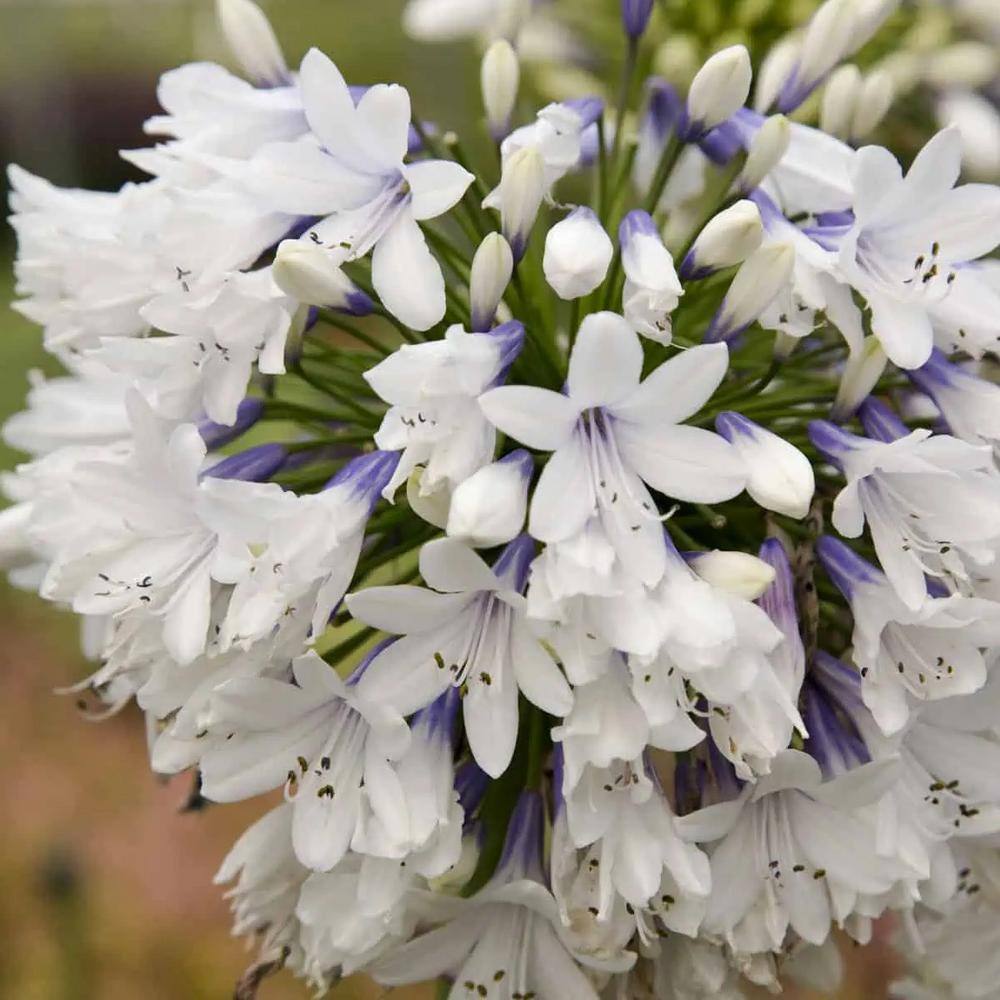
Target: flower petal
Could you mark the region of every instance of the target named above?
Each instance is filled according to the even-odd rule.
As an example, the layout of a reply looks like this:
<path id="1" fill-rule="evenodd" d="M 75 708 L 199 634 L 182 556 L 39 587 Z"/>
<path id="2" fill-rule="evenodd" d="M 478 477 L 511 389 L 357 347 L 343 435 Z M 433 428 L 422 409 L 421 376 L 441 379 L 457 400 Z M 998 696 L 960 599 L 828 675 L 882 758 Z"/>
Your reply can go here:
<path id="1" fill-rule="evenodd" d="M 375 290 L 386 309 L 406 325 L 417 331 L 428 330 L 444 317 L 446 306 L 444 280 L 439 264 L 430 252 L 420 228 L 411 211 L 403 210 L 396 221 L 375 246 L 372 257 L 372 281 Z"/>
<path id="2" fill-rule="evenodd" d="M 480 407 L 487 418 L 497 429 L 529 447 L 553 452 L 564 444 L 572 432 L 580 413 L 580 407 L 566 396 L 547 389 L 521 385 L 498 387 L 483 394 L 479 399 Z"/>
<path id="3" fill-rule="evenodd" d="M 610 311 L 587 315 L 581 324 L 569 363 L 568 380 L 569 396 L 581 410 L 593 406 L 614 404 L 635 390 L 639 383 L 643 360 L 643 350 L 637 335 L 622 317 Z"/>

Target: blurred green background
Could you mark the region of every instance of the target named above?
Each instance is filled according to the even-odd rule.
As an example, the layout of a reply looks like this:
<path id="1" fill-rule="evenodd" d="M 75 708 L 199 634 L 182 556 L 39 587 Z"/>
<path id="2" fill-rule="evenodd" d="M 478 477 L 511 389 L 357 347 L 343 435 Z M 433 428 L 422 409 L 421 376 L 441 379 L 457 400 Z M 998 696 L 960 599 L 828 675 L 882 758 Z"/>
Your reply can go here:
<path id="1" fill-rule="evenodd" d="M 264 809 L 259 802 L 182 814 L 190 779 L 159 782 L 148 772 L 140 715 L 130 710 L 99 726 L 80 719 L 71 698 L 56 698 L 52 689 L 75 681 L 89 672 L 78 651 L 74 623 L 32 596 L 0 589 L 0 712 L 0 997 L 22 1000 L 192 1000 L 230 996 L 234 980 L 253 957 L 229 937 L 226 904 L 210 879 L 232 841 Z M 228 61 L 214 27 L 211 0 L 0 0 L 0 162 L 15 162 L 60 184 L 110 189 L 136 176 L 115 151 L 145 143 L 140 122 L 156 110 L 155 85 L 159 73 L 190 58 Z M 474 45 L 423 47 L 405 43 L 398 26 L 403 0 L 272 0 L 266 4 L 293 66 L 311 43 L 326 49 L 353 83 L 399 80 L 410 87 L 416 109 L 429 108 L 446 127 L 468 125 L 478 113 L 477 63 Z M 28 369 L 55 370 L 41 351 L 39 333 L 10 309 L 12 233 L 4 226 L 0 250 L 0 418 L 23 406 Z M 842 997 L 878 1000 L 891 969 L 884 949 L 875 948 L 852 962 Z M 263 984 L 263 1000 L 308 996 L 307 988 L 282 975 Z M 353 980 L 335 992 L 341 998 L 375 997 L 372 986 Z M 10 468 L 19 458 L 0 444 L 0 468 Z"/>

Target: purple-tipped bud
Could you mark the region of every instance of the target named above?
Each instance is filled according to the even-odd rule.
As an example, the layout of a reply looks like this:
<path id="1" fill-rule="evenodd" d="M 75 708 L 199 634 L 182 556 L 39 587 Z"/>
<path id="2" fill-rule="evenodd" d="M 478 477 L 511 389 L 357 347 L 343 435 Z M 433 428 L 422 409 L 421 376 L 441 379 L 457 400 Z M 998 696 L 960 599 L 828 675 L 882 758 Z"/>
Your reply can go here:
<path id="1" fill-rule="evenodd" d="M 809 735 L 804 748 L 817 761 L 825 778 L 829 780 L 871 761 L 871 754 L 848 715 L 836 711 L 824 692 L 818 686 L 806 685 L 803 690 L 803 720 Z"/>
<path id="2" fill-rule="evenodd" d="M 910 431 L 898 416 L 885 404 L 873 397 L 868 397 L 859 409 L 859 416 L 866 433 L 870 438 L 887 443 L 906 437 Z"/>
<path id="3" fill-rule="evenodd" d="M 383 491 L 390 481 L 399 463 L 400 453 L 396 451 L 387 451 L 377 450 L 358 457 L 345 464 L 327 484 L 325 488 L 348 486 L 355 497 L 366 500 L 370 510 L 374 508 Z"/>
<path id="4" fill-rule="evenodd" d="M 198 430 L 208 450 L 216 450 L 235 440 L 256 424 L 263 414 L 265 402 L 260 398 L 246 397 L 238 404 L 235 422 L 231 425 L 222 425 L 206 419 L 198 423 Z"/>
<path id="5" fill-rule="evenodd" d="M 201 474 L 201 478 L 234 479 L 250 482 L 264 482 L 282 468 L 288 457 L 288 452 L 282 445 L 275 443 L 268 443 L 252 447 L 236 454 L 227 457 Z"/>
<path id="6" fill-rule="evenodd" d="M 658 142 L 664 142 L 673 131 L 682 132 L 686 126 L 686 112 L 684 103 L 675 88 L 663 79 L 653 77 L 647 84 L 648 101 L 643 121 L 643 132 Z"/>
<path id="7" fill-rule="evenodd" d="M 491 778 L 471 759 L 456 768 L 454 786 L 459 796 L 459 802 L 465 815 L 467 824 L 472 815 L 478 808 L 490 784 Z"/>
<path id="8" fill-rule="evenodd" d="M 792 636 L 798 639 L 798 617 L 795 599 L 795 582 L 789 559 L 783 544 L 778 539 L 768 538 L 760 547 L 759 558 L 774 570 L 775 575 L 771 584 L 757 602 L 787 637 Z"/>
<path id="9" fill-rule="evenodd" d="M 446 527 L 448 535 L 461 540 L 474 547 L 490 547 L 510 542 L 521 532 L 526 518 L 528 490 L 534 466 L 532 456 L 525 449 L 518 449 L 498 461 L 485 466 L 466 479 L 454 490 L 449 508 Z"/>
<path id="10" fill-rule="evenodd" d="M 622 21 L 626 35 L 633 41 L 637 40 L 645 33 L 650 20 L 653 8 L 653 0 L 621 0 Z"/>
<path id="11" fill-rule="evenodd" d="M 859 584 L 871 584 L 878 585 L 886 582 L 883 574 L 842 542 L 830 536 L 823 535 L 816 544 L 816 552 L 829 577 L 848 601 Z"/>

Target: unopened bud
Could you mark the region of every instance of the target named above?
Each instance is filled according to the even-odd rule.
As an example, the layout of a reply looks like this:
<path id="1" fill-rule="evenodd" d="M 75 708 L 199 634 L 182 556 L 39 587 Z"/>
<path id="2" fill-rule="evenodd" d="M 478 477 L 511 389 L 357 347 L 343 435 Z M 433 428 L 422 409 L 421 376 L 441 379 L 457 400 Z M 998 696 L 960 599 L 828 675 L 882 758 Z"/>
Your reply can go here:
<path id="1" fill-rule="evenodd" d="M 535 146 L 526 146 L 514 152 L 504 163 L 499 189 L 501 228 L 511 248 L 516 263 L 523 257 L 545 193 L 545 166 L 543 156 Z"/>
<path id="2" fill-rule="evenodd" d="M 272 442 L 254 446 L 225 458 L 201 473 L 201 478 L 226 479 L 240 480 L 250 482 L 263 482 L 271 478 L 284 464 L 288 458 L 288 453 L 284 446 L 278 443 Z"/>
<path id="3" fill-rule="evenodd" d="M 892 80 L 888 73 L 877 70 L 865 78 L 850 129 L 850 139 L 856 142 L 864 139 L 879 126 L 890 108 L 895 95 Z"/>
<path id="4" fill-rule="evenodd" d="M 407 500 L 412 511 L 425 521 L 443 530 L 447 524 L 452 490 L 447 480 L 443 479 L 432 487 L 425 484 L 425 467 L 417 465 L 413 470 L 407 480 L 406 488 Z"/>
<path id="5" fill-rule="evenodd" d="M 788 36 L 778 41 L 768 52 L 757 71 L 754 101 L 754 108 L 763 115 L 774 105 L 783 87 L 794 71 L 798 60 L 798 43 L 794 36 Z"/>
<path id="6" fill-rule="evenodd" d="M 324 248 L 304 240 L 285 240 L 279 245 L 272 268 L 274 281 L 283 292 L 303 303 L 339 310 L 354 315 L 366 315 L 373 310 L 373 302 L 338 267 Z"/>
<path id="7" fill-rule="evenodd" d="M 626 35 L 632 40 L 636 40 L 642 36 L 646 30 L 652 13 L 653 5 L 653 0 L 621 0 L 622 20 Z"/>
<path id="8" fill-rule="evenodd" d="M 840 67 L 831 74 L 824 89 L 821 110 L 820 123 L 822 130 L 842 140 L 847 140 L 851 134 L 852 123 L 858 110 L 863 84 L 861 72 L 855 65 L 849 64 Z"/>
<path id="9" fill-rule="evenodd" d="M 587 207 L 578 207 L 561 221 L 551 228 L 546 237 L 543 265 L 545 278 L 561 299 L 570 300 L 583 297 L 598 287 L 605 279 L 614 251 L 611 241 L 594 212 Z"/>
<path id="10" fill-rule="evenodd" d="M 808 24 L 797 62 L 782 88 L 777 101 L 777 109 L 786 113 L 797 108 L 840 60 L 851 51 L 858 20 L 856 0 L 828 0 L 816 12 Z"/>
<path id="11" fill-rule="evenodd" d="M 785 116 L 779 114 L 767 118 L 751 141 L 746 162 L 738 180 L 738 186 L 741 191 L 750 192 L 757 188 L 786 155 L 791 139 L 791 126 Z"/>
<path id="12" fill-rule="evenodd" d="M 878 340 L 874 335 L 866 337 L 861 349 L 849 354 L 835 401 L 831 411 L 831 420 L 842 421 L 851 416 L 874 388 L 885 369 L 888 359 Z"/>
<path id="13" fill-rule="evenodd" d="M 252 82 L 259 85 L 273 86 L 290 83 L 290 75 L 279 43 L 268 19 L 261 9 L 251 0 L 218 0 L 216 5 L 218 21 L 229 48 Z"/>
<path id="14" fill-rule="evenodd" d="M 501 139 L 509 129 L 511 116 L 516 102 L 519 87 L 520 71 L 518 58 L 511 44 L 505 39 L 499 39 L 493 43 L 485 53 L 481 66 L 481 80 L 482 96 L 489 128 L 495 139 Z"/>
<path id="15" fill-rule="evenodd" d="M 447 524 L 448 535 L 459 539 L 474 547 L 491 547 L 509 542 L 519 534 L 526 518 L 528 489 L 533 469 L 533 460 L 527 451 L 520 448 L 498 461 L 482 468 L 460 484 L 453 493 Z"/>
<path id="16" fill-rule="evenodd" d="M 740 264 L 761 245 L 763 238 L 763 224 L 757 204 L 748 200 L 741 200 L 711 219 L 702 230 L 681 265 L 681 276 L 686 280 L 704 277 L 716 270 Z"/>
<path id="17" fill-rule="evenodd" d="M 485 237 L 474 255 L 470 277 L 471 331 L 476 332 L 487 332 L 492 325 L 499 305 L 511 279 L 514 263 L 512 251 L 506 239 L 500 233 L 491 233 Z"/>
<path id="18" fill-rule="evenodd" d="M 924 80 L 932 86 L 944 88 L 959 87 L 974 90 L 987 85 L 1000 73 L 1000 56 L 995 45 L 974 41 L 963 41 L 942 48 L 938 51 L 928 55 L 923 71 Z"/>
<path id="19" fill-rule="evenodd" d="M 752 69 L 748 51 L 743 45 L 735 45 L 722 50 L 710 57 L 694 77 L 688 93 L 687 110 L 691 129 L 697 133 L 705 133 L 730 117 L 747 101 L 752 79 Z"/>
<path id="20" fill-rule="evenodd" d="M 737 551 L 712 550 L 688 558 L 689 566 L 706 582 L 735 596 L 752 601 L 760 597 L 775 579 L 776 571 L 767 562 L 749 553 Z"/>
<path id="21" fill-rule="evenodd" d="M 805 517 L 809 510 L 815 490 L 814 474 L 810 462 L 800 450 L 779 436 L 735 412 L 723 412 L 716 417 L 715 426 L 718 433 L 732 444 L 743 460 L 748 472 L 747 492 L 763 508 L 798 519 Z"/>
<path id="22" fill-rule="evenodd" d="M 795 260 L 795 250 L 788 243 L 771 243 L 756 250 L 740 267 L 709 327 L 705 337 L 706 342 L 727 341 L 740 333 L 763 313 L 790 280 Z"/>

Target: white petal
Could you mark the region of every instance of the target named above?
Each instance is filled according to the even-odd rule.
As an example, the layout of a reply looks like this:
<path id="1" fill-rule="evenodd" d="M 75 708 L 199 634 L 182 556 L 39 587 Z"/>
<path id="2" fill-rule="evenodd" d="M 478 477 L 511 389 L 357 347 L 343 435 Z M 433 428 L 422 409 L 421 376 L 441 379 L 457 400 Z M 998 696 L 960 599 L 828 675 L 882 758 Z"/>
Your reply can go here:
<path id="1" fill-rule="evenodd" d="M 583 432 L 573 434 L 568 442 L 559 447 L 544 466 L 532 498 L 529 520 L 529 533 L 539 540 L 550 543 L 567 539 L 583 528 L 595 510 L 596 501 Z"/>
<path id="2" fill-rule="evenodd" d="M 438 323 L 444 316 L 446 307 L 444 279 L 439 264 L 430 252 L 420 227 L 410 211 L 404 210 L 394 224 L 375 246 L 372 257 L 372 281 L 375 290 L 386 309 L 406 325 L 417 331 L 424 331 Z"/>
<path id="3" fill-rule="evenodd" d="M 709 503 L 730 499 L 743 489 L 746 481 L 745 467 L 737 452 L 719 436 L 705 430 L 681 425 L 660 428 L 650 425 L 620 423 L 615 431 L 626 461 L 647 484 L 668 496 L 679 500 Z"/>
<path id="4" fill-rule="evenodd" d="M 500 589 L 500 584 L 492 569 L 469 547 L 456 539 L 442 538 L 426 543 L 421 550 L 419 560 L 421 575 L 428 586 L 445 593 L 469 593 L 479 591 Z"/>
<path id="5" fill-rule="evenodd" d="M 527 699 L 547 713 L 559 717 L 568 715 L 573 705 L 573 696 L 567 683 L 556 663 L 539 642 L 522 623 L 516 623 L 512 629 L 510 654 L 518 686 Z"/>
<path id="6" fill-rule="evenodd" d="M 487 419 L 498 429 L 528 447 L 550 451 L 558 449 L 571 435 L 581 409 L 566 396 L 546 389 L 521 385 L 496 387 L 479 397 L 480 406 Z"/>
<path id="7" fill-rule="evenodd" d="M 587 315 L 581 324 L 570 360 L 568 376 L 568 388 L 570 397 L 581 410 L 593 406 L 614 404 L 635 390 L 639 383 L 643 360 L 643 350 L 638 336 L 621 316 L 610 312 Z"/>
<path id="8" fill-rule="evenodd" d="M 349 611 L 354 618 L 382 631 L 400 635 L 432 631 L 445 625 L 463 610 L 467 602 L 465 595 L 446 595 L 415 586 L 395 585 L 382 587 L 372 587 L 347 595 L 346 600 Z"/>
<path id="9" fill-rule="evenodd" d="M 636 423 L 677 424 L 689 418 L 704 406 L 718 387 L 727 370 L 729 357 L 727 346 L 723 343 L 699 346 L 683 351 L 661 365 L 649 375 L 633 393 L 612 408 L 617 418 Z"/>
<path id="10" fill-rule="evenodd" d="M 415 218 L 420 221 L 436 218 L 448 211 L 458 203 L 474 179 L 473 175 L 455 162 L 442 160 L 429 160 L 407 165 L 404 169 L 404 176 L 410 185 L 412 193 L 411 207 Z"/>
<path id="11" fill-rule="evenodd" d="M 359 124 L 358 139 L 366 154 L 375 166 L 386 171 L 391 171 L 399 168 L 407 152 L 411 111 L 409 95 L 405 88 L 394 84 L 388 85 L 381 84 L 370 87 L 357 104 L 356 115 Z"/>

